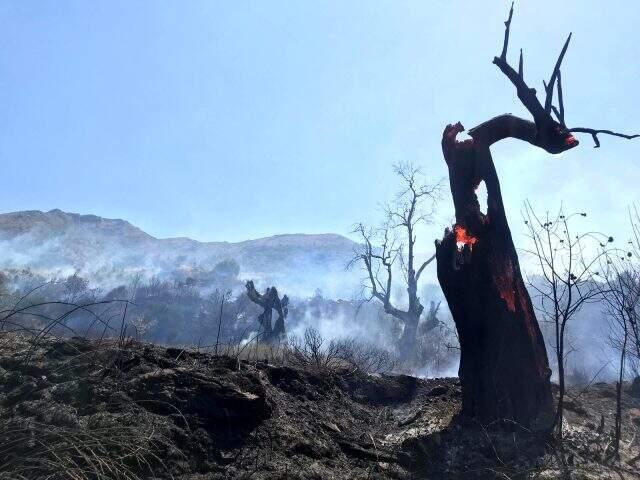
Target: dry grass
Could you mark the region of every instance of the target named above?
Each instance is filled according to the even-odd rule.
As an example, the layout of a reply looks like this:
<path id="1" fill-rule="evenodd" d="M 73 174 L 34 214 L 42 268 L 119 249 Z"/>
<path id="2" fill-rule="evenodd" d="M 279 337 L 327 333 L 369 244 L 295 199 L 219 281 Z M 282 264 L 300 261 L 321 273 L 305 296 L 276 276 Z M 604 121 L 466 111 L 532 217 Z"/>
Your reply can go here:
<path id="1" fill-rule="evenodd" d="M 155 471 L 167 472 L 160 452 L 175 450 L 170 439 L 170 420 L 138 408 L 134 403 L 119 406 L 120 413 L 115 415 L 97 410 L 88 415 L 79 415 L 77 407 L 53 408 L 51 402 L 27 391 L 15 406 L 5 401 L 0 408 L 0 455 L 0 480 L 48 479 L 55 480 L 138 480 L 144 478 L 155 478 Z M 64 378 L 60 386 L 71 384 L 75 385 L 97 378 L 119 359 L 126 349 L 119 348 L 117 340 L 105 340 L 95 343 L 90 351 L 81 351 L 65 356 L 50 373 Z M 0 349 L 13 350 L 15 360 L 13 376 L 3 379 L 19 387 L 22 383 L 22 375 L 38 368 L 44 351 L 51 351 L 46 338 L 34 339 L 30 334 L 0 335 Z M 64 344 L 73 351 L 77 347 L 70 341 Z M 13 409 L 20 415 L 10 414 Z"/>
<path id="2" fill-rule="evenodd" d="M 157 452 L 167 448 L 170 443 L 166 434 L 168 426 L 156 418 L 134 419 L 121 418 L 117 424 L 105 417 L 102 422 L 94 417 L 89 425 L 70 427 L 29 421 L 22 423 L 11 422 L 1 425 L 0 434 L 0 479 L 26 479 L 113 480 L 137 480 L 143 478 L 155 478 L 154 471 L 158 469 L 165 470 L 163 462 Z M 136 412 L 137 416 L 146 414 Z"/>
<path id="3" fill-rule="evenodd" d="M 344 369 L 369 373 L 389 373 L 398 369 L 402 366 L 396 357 L 388 351 L 374 345 L 351 338 L 347 338 L 339 340 L 328 340 L 322 337 L 318 331 L 312 328 L 307 328 L 301 338 L 293 336 L 276 343 L 265 343 L 253 339 L 247 342 L 239 342 L 203 347 L 197 350 L 213 353 L 216 349 L 219 354 L 233 358 L 238 361 L 257 362 L 264 362 L 274 365 L 335 371 Z"/>

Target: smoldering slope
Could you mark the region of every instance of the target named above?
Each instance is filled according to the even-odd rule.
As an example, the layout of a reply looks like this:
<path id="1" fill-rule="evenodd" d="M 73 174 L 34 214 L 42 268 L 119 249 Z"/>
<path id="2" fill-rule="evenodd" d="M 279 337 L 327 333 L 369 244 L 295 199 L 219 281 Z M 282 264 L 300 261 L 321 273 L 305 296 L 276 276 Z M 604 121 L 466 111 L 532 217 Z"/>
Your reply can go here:
<path id="1" fill-rule="evenodd" d="M 333 234 L 307 235 L 303 234 L 281 235 L 236 243 L 220 242 L 200 242 L 185 238 L 157 239 L 125 221 L 53 210 L 48 212 L 29 211 L 0 214 L 0 269 L 28 269 L 44 278 L 61 278 L 76 273 L 88 279 L 95 288 L 110 289 L 128 283 L 134 274 L 146 279 L 156 276 L 163 280 L 183 280 L 188 277 L 204 276 L 221 262 L 232 261 L 238 263 L 240 279 L 252 279 L 261 283 L 275 285 L 292 295 L 303 297 L 311 294 L 318 288 L 330 297 L 345 297 L 344 292 L 353 290 L 358 278 L 356 273 L 345 268 L 356 244 L 345 237 Z"/>
<path id="2" fill-rule="evenodd" d="M 260 290 L 273 285 L 300 304 L 319 294 L 328 300 L 360 301 L 367 293 L 362 291 L 363 273 L 359 268 L 346 269 L 356 244 L 343 237 L 336 236 L 320 237 L 315 244 L 296 245 L 283 260 L 289 240 L 269 243 L 268 239 L 249 252 L 240 248 L 229 248 L 229 244 L 202 244 L 186 239 L 157 240 L 123 221 L 110 221 L 93 217 L 92 222 L 107 222 L 96 232 L 95 224 L 83 224 L 82 217 L 55 211 L 54 215 L 64 222 L 74 222 L 72 228 L 35 228 L 13 235 L 0 235 L 0 268 L 17 270 L 28 268 L 36 275 L 32 282 L 63 278 L 76 273 L 87 278 L 92 288 L 106 291 L 121 285 L 128 285 L 134 276 L 141 275 L 143 280 L 156 276 L 169 281 L 182 281 L 191 275 L 214 268 L 219 262 L 237 259 L 239 268 L 236 278 L 223 287 L 232 290 L 234 296 L 243 295 L 243 281 L 253 279 Z M 567 360 L 568 375 L 581 380 L 610 380 L 615 376 L 618 353 L 610 340 L 613 334 L 601 304 L 588 304 L 569 323 L 567 336 L 570 353 Z M 350 310 L 322 309 L 301 311 L 290 319 L 289 333 L 301 337 L 307 327 L 314 327 L 325 339 L 356 338 L 393 351 L 402 328 L 380 312 L 354 315 Z M 439 319 L 452 330 L 454 324 L 433 274 L 428 275 L 421 291 L 421 299 L 427 306 L 429 301 L 441 302 Z M 452 375 L 457 372 L 457 362 L 451 362 L 439 369 L 427 366 L 414 372 L 423 376 Z M 554 372 L 553 328 L 540 318 Z M 392 293 L 392 303 L 403 309 L 404 291 L 397 286 Z M 200 290 L 206 295 L 219 286 L 200 284 Z M 263 255 L 267 261 L 256 261 L 255 255 Z M 319 253 L 308 251 L 319 247 L 325 249 Z M 401 280 L 402 272 L 396 272 L 395 278 Z M 200 248 L 201 244 L 212 248 Z M 535 291 L 531 296 L 536 301 Z"/>

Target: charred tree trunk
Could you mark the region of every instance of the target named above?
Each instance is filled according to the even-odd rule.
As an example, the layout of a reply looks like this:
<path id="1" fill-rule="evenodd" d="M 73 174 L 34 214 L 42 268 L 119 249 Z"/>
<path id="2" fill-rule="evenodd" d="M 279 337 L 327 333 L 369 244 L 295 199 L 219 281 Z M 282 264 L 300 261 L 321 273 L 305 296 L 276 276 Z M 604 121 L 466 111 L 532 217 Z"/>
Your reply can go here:
<path id="1" fill-rule="evenodd" d="M 411 358 L 415 354 L 417 342 L 417 333 L 420 315 L 411 315 L 410 312 L 403 318 L 403 325 L 404 323 L 402 334 L 399 340 L 399 350 L 402 358 L 407 359 Z"/>
<path id="2" fill-rule="evenodd" d="M 504 40 L 501 54 L 492 61 L 516 88 L 518 98 L 533 117 L 533 122 L 510 115 L 503 115 L 490 120 L 469 131 L 472 140 L 457 142 L 456 135 L 464 130 L 460 123 L 447 126 L 443 134 L 442 147 L 449 172 L 450 186 L 455 208 L 456 224 L 436 247 L 438 278 L 452 313 L 460 340 L 461 356 L 459 373 L 463 396 L 463 413 L 484 421 L 509 419 L 530 427 L 548 427 L 552 420 L 552 398 L 550 388 L 550 372 L 543 339 L 520 270 L 518 259 L 507 222 L 496 171 L 490 153 L 490 145 L 507 137 L 520 139 L 554 154 L 576 147 L 579 143 L 571 132 L 590 133 L 596 147 L 600 146 L 598 135 L 603 134 L 629 139 L 640 137 L 603 129 L 583 128 L 568 128 L 565 122 L 562 81 L 560 68 L 571 39 L 569 34 L 557 59 L 549 81 L 544 83 L 545 95 L 544 106 L 537 97 L 536 90 L 525 83 L 523 55 L 521 49 L 517 71 L 508 64 L 507 55 L 513 9 L 513 3 L 505 27 Z M 483 180 L 486 186 L 488 201 L 486 214 L 481 213 L 475 191 Z M 553 105 L 556 92 L 558 105 Z"/>
<path id="3" fill-rule="evenodd" d="M 407 311 L 403 313 L 403 320 L 404 326 L 402 335 L 400 339 L 400 352 L 404 358 L 409 358 L 415 354 L 416 350 L 418 325 L 424 308 L 417 294 L 417 287 L 418 281 L 414 265 L 414 238 L 413 227 L 409 225 L 408 232 L 408 236 L 409 240 L 408 244 L 407 281 L 407 297 L 409 302 Z"/>
<path id="4" fill-rule="evenodd" d="M 250 300 L 264 309 L 258 318 L 262 331 L 259 340 L 268 343 L 278 342 L 284 338 L 286 334 L 285 325 L 285 319 L 288 313 L 288 298 L 285 294 L 281 300 L 275 287 L 268 287 L 264 294 L 260 294 L 255 288 L 253 281 L 247 281 L 246 286 L 247 294 Z M 273 326 L 272 324 L 272 318 L 274 308 L 278 316 Z"/>
<path id="5" fill-rule="evenodd" d="M 452 231 L 447 230 L 436 250 L 438 279 L 448 303 L 458 332 L 461 351 L 459 374 L 462 386 L 463 414 L 486 422 L 501 419 L 508 419 L 529 427 L 547 427 L 552 419 L 552 399 L 550 385 L 550 371 L 543 338 L 521 275 L 518 259 L 506 218 L 499 183 L 489 148 L 492 142 L 505 136 L 521 136 L 512 127 L 527 129 L 529 122 L 504 115 L 492 120 L 472 131 L 472 140 L 457 142 L 456 135 L 464 129 L 460 124 L 447 126 L 444 132 L 442 146 L 449 172 L 450 186 L 455 208 L 456 224 Z M 486 214 L 482 213 L 475 192 L 481 181 L 485 182 L 488 198 Z"/>
<path id="6" fill-rule="evenodd" d="M 272 330 L 272 338 L 278 340 L 284 339 L 286 335 L 285 324 L 285 320 L 288 313 L 288 298 L 285 294 L 281 300 L 275 287 L 271 287 L 270 290 L 273 296 L 273 307 L 278 315 Z"/>

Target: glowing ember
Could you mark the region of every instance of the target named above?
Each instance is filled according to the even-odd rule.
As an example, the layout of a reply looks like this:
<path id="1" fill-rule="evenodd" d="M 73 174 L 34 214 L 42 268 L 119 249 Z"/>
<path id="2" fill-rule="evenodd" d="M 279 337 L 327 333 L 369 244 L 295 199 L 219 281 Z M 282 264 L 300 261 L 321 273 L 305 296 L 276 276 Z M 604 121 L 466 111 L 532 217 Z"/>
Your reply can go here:
<path id="1" fill-rule="evenodd" d="M 477 238 L 467 233 L 466 229 L 460 225 L 455 225 L 454 230 L 456 237 L 456 245 L 458 250 L 462 250 L 465 245 L 469 245 L 470 249 L 472 249 L 474 244 L 476 244 L 478 240 Z"/>

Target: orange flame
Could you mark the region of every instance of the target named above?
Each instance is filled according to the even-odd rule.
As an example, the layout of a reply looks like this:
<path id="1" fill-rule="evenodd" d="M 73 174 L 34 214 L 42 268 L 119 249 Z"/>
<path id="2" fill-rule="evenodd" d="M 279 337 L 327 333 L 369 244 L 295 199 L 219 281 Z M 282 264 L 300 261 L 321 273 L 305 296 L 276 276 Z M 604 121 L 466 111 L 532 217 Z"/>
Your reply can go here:
<path id="1" fill-rule="evenodd" d="M 461 250 L 463 249 L 465 245 L 469 245 L 470 249 L 472 249 L 474 244 L 476 244 L 478 240 L 477 238 L 467 233 L 466 229 L 460 225 L 455 225 L 454 230 L 456 237 L 456 244 L 458 249 Z"/>

